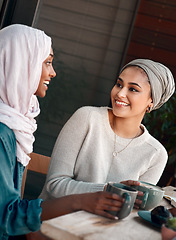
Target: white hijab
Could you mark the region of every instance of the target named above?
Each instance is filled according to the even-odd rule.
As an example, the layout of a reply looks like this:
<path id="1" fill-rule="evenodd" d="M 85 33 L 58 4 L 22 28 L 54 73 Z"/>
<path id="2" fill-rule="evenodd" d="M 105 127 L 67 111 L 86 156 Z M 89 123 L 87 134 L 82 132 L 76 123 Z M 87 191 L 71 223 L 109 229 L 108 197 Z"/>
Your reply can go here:
<path id="1" fill-rule="evenodd" d="M 31 158 L 27 155 L 33 151 L 33 146 L 34 138 L 33 134 L 37 127 L 36 120 L 34 119 L 40 112 L 39 104 L 37 98 L 34 94 L 37 90 L 41 75 L 43 61 L 49 56 L 51 47 L 51 38 L 47 36 L 44 32 L 24 25 L 16 24 L 0 29 L 0 121 L 9 127 L 15 133 L 17 146 L 17 161 L 21 162 L 25 167 Z"/>

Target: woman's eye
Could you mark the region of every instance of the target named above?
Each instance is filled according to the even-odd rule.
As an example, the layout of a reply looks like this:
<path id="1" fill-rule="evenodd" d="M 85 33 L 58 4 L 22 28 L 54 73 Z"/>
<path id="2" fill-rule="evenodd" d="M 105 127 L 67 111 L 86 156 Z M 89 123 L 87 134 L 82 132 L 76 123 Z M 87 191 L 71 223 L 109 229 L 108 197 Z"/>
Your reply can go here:
<path id="1" fill-rule="evenodd" d="M 138 92 L 138 90 L 134 88 L 130 88 L 129 90 L 133 92 Z"/>
<path id="2" fill-rule="evenodd" d="M 46 61 L 46 65 L 51 65 L 53 63 L 50 61 Z"/>
<path id="3" fill-rule="evenodd" d="M 117 82 L 116 86 L 122 88 L 121 84 Z"/>

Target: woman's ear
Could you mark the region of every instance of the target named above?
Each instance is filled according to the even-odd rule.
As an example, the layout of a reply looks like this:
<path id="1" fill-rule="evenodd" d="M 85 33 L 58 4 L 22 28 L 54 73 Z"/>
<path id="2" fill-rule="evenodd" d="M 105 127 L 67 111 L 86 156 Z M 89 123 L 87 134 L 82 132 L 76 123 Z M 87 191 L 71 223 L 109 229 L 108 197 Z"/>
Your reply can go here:
<path id="1" fill-rule="evenodd" d="M 151 102 L 148 106 L 146 112 L 149 113 L 150 113 L 153 107 L 153 101 L 151 99 Z"/>
<path id="2" fill-rule="evenodd" d="M 150 105 L 149 105 L 152 110 L 154 103 L 153 105 L 153 100 L 151 98 L 151 102 Z"/>

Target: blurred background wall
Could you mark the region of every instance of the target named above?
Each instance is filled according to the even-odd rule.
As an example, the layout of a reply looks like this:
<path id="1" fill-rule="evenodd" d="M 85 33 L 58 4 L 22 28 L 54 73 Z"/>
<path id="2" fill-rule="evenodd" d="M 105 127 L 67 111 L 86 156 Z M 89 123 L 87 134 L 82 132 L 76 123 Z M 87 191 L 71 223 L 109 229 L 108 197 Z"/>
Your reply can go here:
<path id="1" fill-rule="evenodd" d="M 50 154 L 56 137 L 63 125 L 76 109 L 82 106 L 89 105 L 98 106 L 109 105 L 111 88 L 115 82 L 118 72 L 124 60 L 124 52 L 126 52 L 129 40 L 131 35 L 135 20 L 139 2 L 135 0 L 98 0 L 94 1 L 76 0 L 72 1 L 68 0 L 61 1 L 52 0 L 48 1 L 44 1 L 40 13 L 36 26 L 49 34 L 53 40 L 53 46 L 55 54 L 54 66 L 58 76 L 52 81 L 47 94 L 47 98 L 41 100 L 42 112 L 39 118 L 40 123 L 36 136 L 37 140 L 35 144 L 35 150 L 46 154 Z"/>
<path id="2" fill-rule="evenodd" d="M 80 0 L 16 0 L 12 1 L 8 0 L 0 0 L 0 27 L 2 28 L 10 24 L 16 23 L 20 23 L 39 28 L 52 37 L 55 56 L 54 61 L 54 65 L 57 75 L 52 81 L 47 92 L 47 97 L 43 99 L 39 99 L 41 106 L 41 113 L 38 119 L 38 129 L 35 134 L 36 139 L 34 147 L 35 152 L 50 156 L 57 136 L 66 121 L 79 107 L 87 105 L 100 106 L 107 106 L 110 102 L 110 92 L 116 80 L 120 68 L 127 62 L 136 58 L 147 58 L 161 62 L 170 68 L 176 77 L 176 65 L 175 61 L 176 51 L 176 0 Z M 161 111 L 150 115 L 144 122 L 151 133 L 160 141 L 164 144 L 170 154 L 169 163 L 161 180 L 160 185 L 164 184 L 169 181 L 175 184 L 169 176 L 174 176 L 175 172 L 176 152 L 175 154 L 176 132 L 175 125 L 176 121 L 175 112 L 175 98 L 165 106 L 161 108 Z"/>

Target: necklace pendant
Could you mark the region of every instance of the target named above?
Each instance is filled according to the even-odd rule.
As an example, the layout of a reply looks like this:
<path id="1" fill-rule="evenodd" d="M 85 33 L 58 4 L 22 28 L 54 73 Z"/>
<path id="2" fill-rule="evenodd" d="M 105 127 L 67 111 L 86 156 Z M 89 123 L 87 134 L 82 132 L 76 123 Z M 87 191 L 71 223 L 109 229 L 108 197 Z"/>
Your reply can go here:
<path id="1" fill-rule="evenodd" d="M 117 150 L 116 147 L 117 140 L 117 136 L 114 132 L 114 137 L 115 135 L 114 139 L 115 137 L 114 144 L 114 150 L 112 154 L 114 158 L 115 157 L 120 153 L 126 149 L 131 143 L 138 135 L 138 132 L 135 137 L 131 139 L 125 147 L 119 151 L 115 151 Z"/>
<path id="2" fill-rule="evenodd" d="M 117 156 L 117 152 L 115 151 L 112 153 L 113 157 L 116 157 Z"/>

